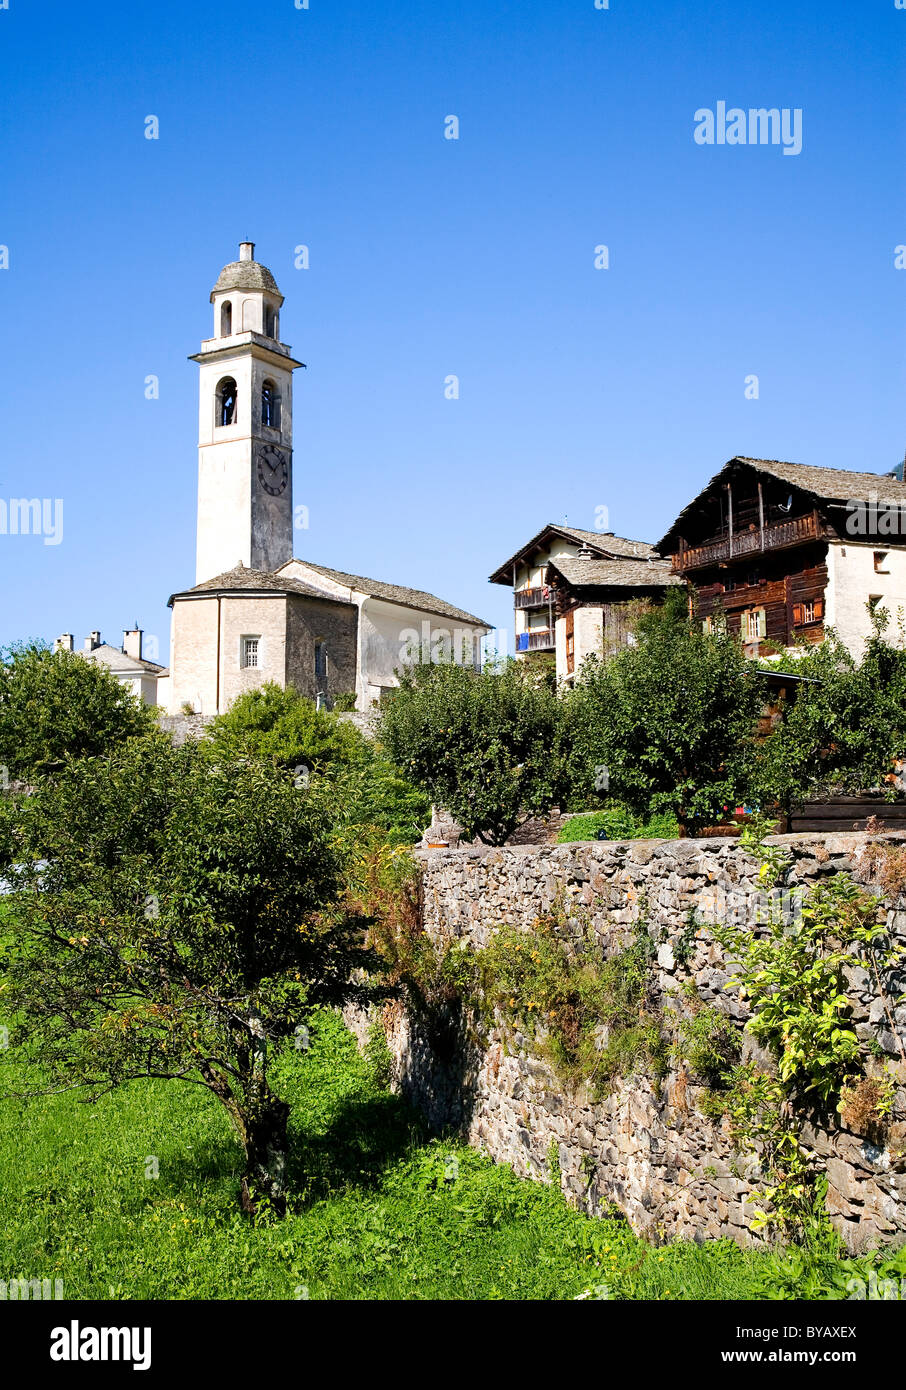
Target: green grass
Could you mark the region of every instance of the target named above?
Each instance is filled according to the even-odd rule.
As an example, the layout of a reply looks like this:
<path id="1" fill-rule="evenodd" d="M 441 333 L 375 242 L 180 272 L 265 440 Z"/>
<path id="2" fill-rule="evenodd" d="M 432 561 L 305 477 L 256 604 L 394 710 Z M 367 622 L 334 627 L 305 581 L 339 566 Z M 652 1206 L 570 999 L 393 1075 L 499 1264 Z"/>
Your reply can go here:
<path id="1" fill-rule="evenodd" d="M 679 823 L 671 812 L 640 819 L 622 807 L 613 807 L 604 810 L 589 812 L 573 816 L 560 827 L 556 843 L 570 843 L 597 839 L 600 830 L 605 830 L 607 839 L 615 841 L 642 838 L 672 839 L 679 837 Z"/>
<path id="2" fill-rule="evenodd" d="M 0 1105 L 0 1188 L 5 1196 L 0 1277 L 62 1277 L 66 1298 L 169 1299 L 573 1299 L 580 1296 L 649 1299 L 741 1299 L 794 1296 L 806 1286 L 810 1297 L 839 1297 L 843 1279 L 856 1267 L 826 1250 L 821 1255 L 746 1253 L 726 1240 L 700 1245 L 681 1241 L 658 1249 L 636 1238 L 622 1219 L 592 1219 L 569 1208 L 556 1186 L 524 1180 L 460 1144 L 428 1139 L 413 1112 L 381 1087 L 374 1066 L 360 1056 L 338 1016 L 323 1013 L 315 1020 L 310 1053 L 289 1052 L 278 1064 L 279 1090 L 292 1104 L 291 1212 L 285 1220 L 252 1224 L 236 1210 L 241 1157 L 222 1109 L 200 1088 L 181 1083 L 137 1082 L 88 1106 L 65 1094 L 25 1103 L 5 1099 Z M 158 1158 L 159 1178 L 144 1176 L 151 1156 Z"/>

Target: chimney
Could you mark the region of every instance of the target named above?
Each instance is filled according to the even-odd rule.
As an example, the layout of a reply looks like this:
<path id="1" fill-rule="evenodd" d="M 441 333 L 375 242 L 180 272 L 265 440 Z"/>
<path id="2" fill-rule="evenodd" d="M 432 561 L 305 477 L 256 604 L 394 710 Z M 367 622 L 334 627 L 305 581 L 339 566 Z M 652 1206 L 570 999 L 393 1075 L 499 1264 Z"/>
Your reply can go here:
<path id="1" fill-rule="evenodd" d="M 124 630 L 123 637 L 123 645 L 122 649 L 125 654 L 134 659 L 138 660 L 142 660 L 142 652 L 143 630 L 136 627 L 131 630 Z"/>
<path id="2" fill-rule="evenodd" d="M 250 261 L 254 260 L 254 254 L 255 244 L 248 241 L 242 241 L 239 246 L 239 257 L 240 261 Z"/>
<path id="3" fill-rule="evenodd" d="M 60 636 L 55 640 L 53 649 L 55 653 L 62 651 L 73 652 L 74 648 L 74 639 L 73 634 L 65 633 Z"/>
<path id="4" fill-rule="evenodd" d="M 84 650 L 88 651 L 92 651 L 101 645 L 101 635 L 99 631 L 93 630 L 85 640 L 84 645 Z"/>

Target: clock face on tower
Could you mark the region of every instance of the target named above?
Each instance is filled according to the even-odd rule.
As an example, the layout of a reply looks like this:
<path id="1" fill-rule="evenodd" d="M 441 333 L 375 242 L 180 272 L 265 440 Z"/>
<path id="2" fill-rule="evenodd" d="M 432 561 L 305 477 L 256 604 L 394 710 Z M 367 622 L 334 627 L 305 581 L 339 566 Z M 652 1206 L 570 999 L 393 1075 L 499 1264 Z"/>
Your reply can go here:
<path id="1" fill-rule="evenodd" d="M 264 491 L 273 496 L 279 496 L 285 489 L 289 480 L 289 469 L 287 459 L 281 450 L 272 445 L 262 445 L 257 452 L 257 473 L 259 481 Z"/>

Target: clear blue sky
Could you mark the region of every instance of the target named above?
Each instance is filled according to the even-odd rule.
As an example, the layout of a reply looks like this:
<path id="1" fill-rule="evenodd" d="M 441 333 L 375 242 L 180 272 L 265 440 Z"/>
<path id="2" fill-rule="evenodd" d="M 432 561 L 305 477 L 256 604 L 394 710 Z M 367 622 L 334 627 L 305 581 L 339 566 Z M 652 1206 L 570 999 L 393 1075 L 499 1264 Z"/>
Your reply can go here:
<path id="1" fill-rule="evenodd" d="M 185 359 L 210 332 L 209 289 L 242 238 L 252 239 L 286 295 L 281 333 L 309 369 L 296 375 L 295 500 L 311 510 L 296 552 L 322 563 L 433 591 L 503 626 L 512 622 L 509 597 L 486 576 L 549 519 L 592 528 L 600 505 L 618 534 L 654 540 L 715 471 L 736 452 L 880 473 L 896 465 L 906 449 L 904 334 L 905 272 L 894 269 L 894 247 L 906 241 L 906 13 L 889 0 L 612 0 L 608 11 L 587 0 L 317 0 L 299 11 L 292 0 L 166 0 L 153 4 L 12 0 L 0 14 L 0 244 L 9 245 L 9 270 L 0 270 L 0 497 L 64 498 L 63 543 L 0 535 L 1 642 L 100 627 L 114 642 L 137 619 L 167 653 L 169 593 L 194 582 L 197 367 Z M 693 112 L 718 103 L 803 109 L 803 153 L 789 158 L 777 146 L 698 146 Z M 310 246 L 311 269 L 294 269 L 293 247 Z M 595 245 L 610 247 L 610 270 L 594 269 Z M 444 117 L 460 118 L 460 140 L 444 140 Z M 146 375 L 160 377 L 160 400 L 144 399 Z M 444 378 L 460 377 L 460 400 L 444 399 Z M 760 399 L 744 399 L 746 375 L 759 375 Z M 143 138 L 149 114 L 160 118 L 160 140 Z"/>

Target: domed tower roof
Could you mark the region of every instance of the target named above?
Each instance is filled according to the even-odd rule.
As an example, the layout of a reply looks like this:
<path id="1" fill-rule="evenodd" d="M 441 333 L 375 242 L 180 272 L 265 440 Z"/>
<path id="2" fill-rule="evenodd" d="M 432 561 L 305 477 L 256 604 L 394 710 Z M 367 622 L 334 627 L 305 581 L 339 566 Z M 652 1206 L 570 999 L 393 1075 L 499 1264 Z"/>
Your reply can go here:
<path id="1" fill-rule="evenodd" d="M 216 294 L 232 290 L 268 291 L 279 296 L 282 304 L 283 298 L 272 273 L 266 266 L 254 260 L 254 243 L 244 241 L 240 246 L 240 259 L 226 265 L 221 271 L 210 296 L 212 302 Z"/>

